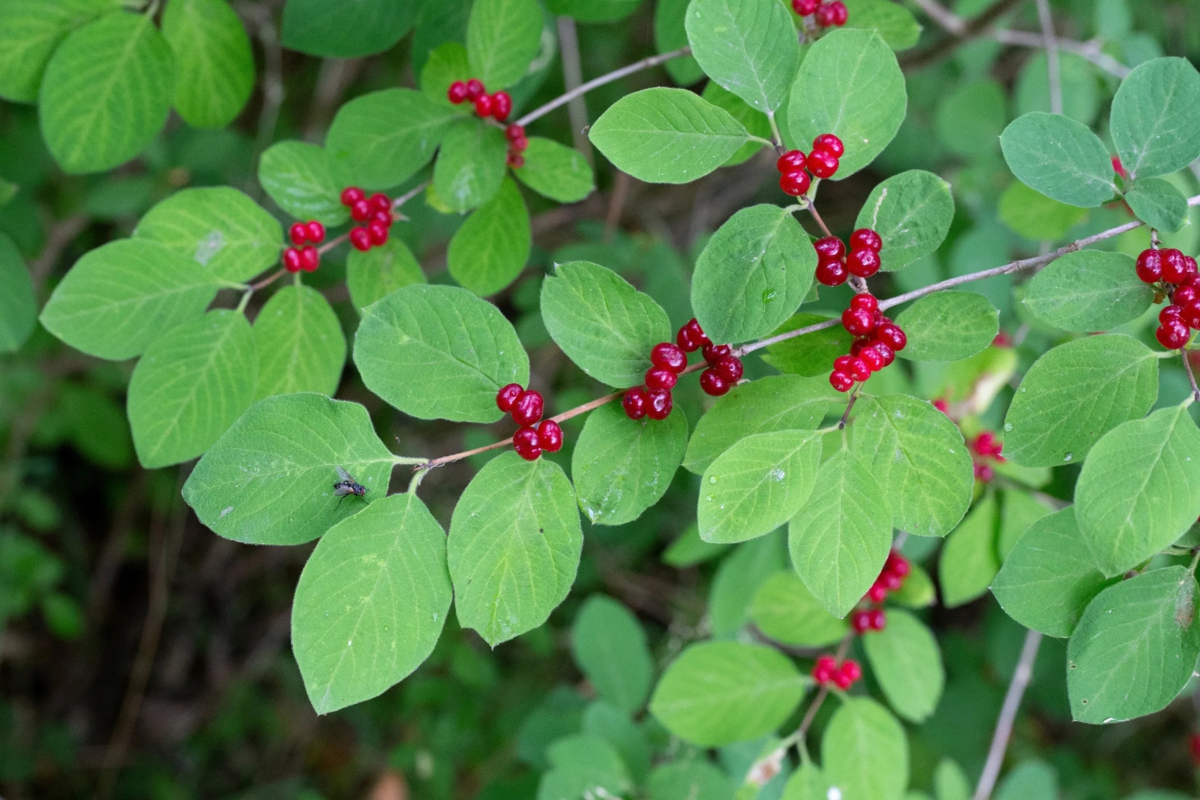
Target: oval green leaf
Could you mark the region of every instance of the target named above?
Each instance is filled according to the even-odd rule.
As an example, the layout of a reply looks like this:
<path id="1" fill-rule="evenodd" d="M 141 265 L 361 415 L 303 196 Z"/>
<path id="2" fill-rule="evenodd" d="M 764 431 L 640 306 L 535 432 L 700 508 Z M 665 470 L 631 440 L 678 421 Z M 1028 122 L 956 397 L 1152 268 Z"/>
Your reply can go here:
<path id="1" fill-rule="evenodd" d="M 173 51 L 177 70 L 174 107 L 190 126 L 206 128 L 221 128 L 233 121 L 241 111 L 249 98 L 255 82 L 255 66 L 249 38 L 238 16 L 225 0 L 169 0 L 162 18 L 162 34 Z"/>
<path id="2" fill-rule="evenodd" d="M 842 800 L 899 800 L 907 787 L 909 772 L 909 750 L 903 726 L 882 706 L 869 698 L 848 698 L 830 720 L 821 741 L 824 776 L 839 791 Z"/>
<path id="3" fill-rule="evenodd" d="M 1134 179 L 1144 178 L 1172 173 L 1185 167 L 1200 155 L 1200 72 L 1185 58 L 1158 58 L 1141 63 L 1122 82 L 1113 100 L 1110 121 L 1111 136 L 1124 167 Z"/>
<path id="4" fill-rule="evenodd" d="M 301 220 L 317 220 L 328 226 L 341 225 L 349 220 L 349 210 L 341 203 L 340 194 L 351 182 L 341 162 L 335 159 L 329 151 L 310 143 L 284 140 L 273 145 L 262 154 L 258 170 L 258 179 L 264 190 L 278 206 L 295 218 Z"/>
<path id="5" fill-rule="evenodd" d="M 880 235 L 883 245 L 880 255 L 883 271 L 894 271 L 936 251 L 946 237 L 954 216 L 954 203 L 949 184 L 937 175 L 921 170 L 911 170 L 891 177 L 877 185 L 860 210 L 856 223 L 856 228 L 870 228 Z"/>
<path id="6" fill-rule="evenodd" d="M 282 288 L 263 306 L 254 322 L 253 330 L 258 356 L 258 385 L 256 398 L 260 399 L 274 395 L 301 392 L 314 392 L 332 396 L 338 387 L 346 359 L 346 340 L 336 313 L 322 294 L 314 289 L 299 284 Z"/>
<path id="7" fill-rule="evenodd" d="M 527 149 L 523 153 L 524 165 L 513 170 L 513 174 L 525 185 L 544 196 L 562 203 L 573 203 L 585 199 L 596 187 L 592 167 L 578 150 L 543 137 L 529 137 Z"/>
<path id="8" fill-rule="evenodd" d="M 800 59 L 798 39 L 788 10 L 776 0 L 692 0 L 687 9 L 685 27 L 694 57 L 708 76 L 761 112 L 773 112 L 785 101 Z"/>
<path id="9" fill-rule="evenodd" d="M 1087 208 L 1099 206 L 1109 201 L 1115 192 L 1113 167 L 1105 144 L 1086 126 L 1061 115 L 1037 112 L 1023 115 L 1009 124 L 1000 137 L 1004 158 L 1014 175 L 1029 187 L 1051 198 L 1070 205 Z"/>
<path id="10" fill-rule="evenodd" d="M 472 75 L 482 81 L 489 92 L 494 92 L 514 84 L 524 76 L 541 47 L 543 12 L 537 0 L 476 0 L 472 6 L 467 26 L 467 48 Z"/>
<path id="11" fill-rule="evenodd" d="M 347 258 L 347 284 L 352 302 L 361 311 L 397 289 L 414 284 L 426 282 L 426 278 L 419 264 L 409 248 L 399 236 L 391 236 L 383 246 L 373 247 L 365 252 L 352 249 Z"/>
<path id="12" fill-rule="evenodd" d="M 984 350 L 991 344 L 999 330 L 999 312 L 984 295 L 973 292 L 943 291 L 922 297 L 898 315 L 895 322 L 907 333 L 908 345 L 897 355 L 912 361 L 927 361 L 950 362 L 966 359 Z"/>
<path id="13" fill-rule="evenodd" d="M 786 570 L 775 574 L 759 587 L 749 609 L 749 617 L 763 634 L 780 643 L 795 647 L 826 647 L 840 642 L 849 630 L 845 621 L 831 615 L 816 599 L 793 570 Z"/>
<path id="14" fill-rule="evenodd" d="M 862 640 L 872 671 L 891 707 L 903 718 L 916 723 L 922 723 L 933 714 L 940 700 L 945 681 L 945 672 L 938 643 L 930 629 L 908 612 L 893 608 L 887 611 L 887 623 L 884 630 L 863 635 Z"/>
<path id="15" fill-rule="evenodd" d="M 434 168 L 433 189 L 439 199 L 451 211 L 462 213 L 484 204 L 499 191 L 505 176 L 507 152 L 507 141 L 499 128 L 488 126 L 474 120 L 464 120 L 453 125 L 445 135 Z"/>
<path id="16" fill-rule="evenodd" d="M 524 268 L 531 249 L 532 239 L 529 215 L 519 189 L 511 179 L 505 179 L 494 197 L 479 207 L 455 232 L 449 244 L 447 255 L 448 269 L 451 275 L 459 284 L 480 296 L 491 295 L 507 287 L 518 277 Z"/>
<path id="17" fill-rule="evenodd" d="M 571 649 L 575 661 L 600 698 L 632 716 L 640 710 L 650 691 L 655 671 L 645 632 L 635 615 L 619 602 L 602 595 L 593 595 L 582 605 L 570 630 Z"/>
<path id="18" fill-rule="evenodd" d="M 1024 304 L 1035 317 L 1064 330 L 1080 332 L 1104 331 L 1135 320 L 1149 308 L 1155 291 L 1136 276 L 1134 259 L 1128 255 L 1090 250 L 1083 250 L 1062 256 L 1039 272 L 1028 284 Z"/>
<path id="19" fill-rule="evenodd" d="M 411 27 L 419 4 L 392 0 L 355 0 L 349 3 L 330 4 L 325 0 L 288 0 L 284 8 L 282 24 L 282 40 L 285 47 L 311 55 L 328 58 L 355 58 L 383 52 L 398 42 Z"/>
<path id="20" fill-rule="evenodd" d="M 1151 227 L 1163 232 L 1174 233 L 1182 229 L 1187 222 L 1189 211 L 1188 199 L 1168 180 L 1157 178 L 1144 178 L 1137 181 L 1125 195 L 1125 200 L 1137 217 Z"/>

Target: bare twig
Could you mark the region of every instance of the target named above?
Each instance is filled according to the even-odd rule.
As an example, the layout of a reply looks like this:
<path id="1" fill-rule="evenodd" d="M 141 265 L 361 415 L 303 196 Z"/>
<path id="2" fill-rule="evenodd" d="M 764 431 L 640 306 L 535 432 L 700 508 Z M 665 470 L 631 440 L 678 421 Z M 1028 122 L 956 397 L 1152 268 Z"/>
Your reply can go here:
<path id="1" fill-rule="evenodd" d="M 1095 41 L 1082 42 L 1057 38 L 1055 42 L 1058 49 L 1084 58 L 1106 72 L 1120 79 L 1125 78 L 1132 70 L 1102 50 L 1099 42 Z M 1003 44 L 1035 48 L 1042 48 L 1046 44 L 1044 38 L 1041 34 L 1026 31 L 997 29 L 991 32 L 990 37 Z"/>
<path id="2" fill-rule="evenodd" d="M 1183 363 L 1193 391 L 1193 396 L 1196 401 L 1200 402 L 1200 386 L 1197 385 L 1197 381 L 1189 357 L 1189 351 L 1185 349 L 1181 353 Z"/>
<path id="3" fill-rule="evenodd" d="M 965 43 L 986 33 L 1000 18 L 1020 5 L 1023 0 L 998 0 L 979 15 L 969 20 L 957 31 L 948 30 L 949 36 L 922 50 L 911 51 L 901 58 L 901 66 L 906 69 L 915 69 L 940 59 Z"/>
<path id="4" fill-rule="evenodd" d="M 940 26 L 951 34 L 962 35 L 966 27 L 966 22 L 959 16 L 935 0 L 912 0 L 915 4 Z"/>
<path id="5" fill-rule="evenodd" d="M 1044 46 L 1047 54 L 1047 62 L 1050 108 L 1052 114 L 1063 114 L 1063 104 L 1059 52 L 1053 25 L 1053 18 L 1048 0 L 1037 0 L 1038 19 L 1042 29 Z"/>
<path id="6" fill-rule="evenodd" d="M 1032 677 L 1033 666 L 1043 635 L 1037 631 L 1029 630 L 1026 635 L 1019 660 L 1006 694 L 993 736 L 984 768 L 973 796 L 973 800 L 988 800 L 994 788 L 1000 772 L 1017 713 L 1024 693 Z"/>
<path id="7" fill-rule="evenodd" d="M 271 9 L 265 3 L 254 3 L 245 7 L 246 14 L 253 18 L 264 55 L 264 68 L 262 84 L 263 101 L 258 123 L 253 160 L 256 164 L 259 157 L 269 145 L 274 137 L 281 107 L 285 98 L 285 89 L 283 80 L 282 47 Z M 261 187 L 253 174 L 248 181 L 248 191 L 257 198 L 261 195 Z"/>
<path id="8" fill-rule="evenodd" d="M 830 230 L 823 220 L 823 219 L 816 209 L 815 203 L 810 200 L 807 204 L 808 210 L 823 232 L 826 237 L 833 236 Z"/>
<path id="9" fill-rule="evenodd" d="M 564 82 L 567 95 L 572 95 L 568 103 L 570 126 L 575 147 L 591 162 L 593 158 L 591 147 L 585 131 L 589 122 L 584 92 L 577 92 L 583 82 L 582 67 L 575 22 L 570 16 L 559 16 L 557 22 Z"/>
<path id="10" fill-rule="evenodd" d="M 844 430 L 848 422 L 852 409 L 856 402 L 859 396 L 862 385 L 860 382 L 854 389 L 850 396 L 845 410 L 837 426 L 838 430 Z"/>
<path id="11" fill-rule="evenodd" d="M 91 220 L 87 215 L 79 214 L 55 222 L 50 226 L 45 245 L 37 258 L 30 266 L 31 277 L 36 295 L 40 296 L 45 281 L 69 245 L 87 226 Z"/>

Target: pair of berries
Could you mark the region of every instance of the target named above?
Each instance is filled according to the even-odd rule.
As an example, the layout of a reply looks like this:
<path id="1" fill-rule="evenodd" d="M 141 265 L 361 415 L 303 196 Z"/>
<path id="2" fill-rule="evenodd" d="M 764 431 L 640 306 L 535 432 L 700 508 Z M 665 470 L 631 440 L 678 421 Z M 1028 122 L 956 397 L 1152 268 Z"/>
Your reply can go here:
<path id="1" fill-rule="evenodd" d="M 781 174 L 780 187 L 783 192 L 792 196 L 804 195 L 809 189 L 811 185 L 810 171 L 814 177 L 823 179 L 833 177 L 839 166 L 839 159 L 844 153 L 844 145 L 838 137 L 830 133 L 817 136 L 813 143 L 813 150 L 806 156 L 801 150 L 790 150 L 782 154 L 777 160 L 777 168 Z"/>
<path id="2" fill-rule="evenodd" d="M 282 259 L 285 269 L 292 274 L 302 271 L 315 272 L 319 265 L 320 253 L 314 245 L 319 244 L 324 240 L 326 232 L 324 226 L 318 221 L 313 220 L 306 223 L 302 222 L 294 223 L 289 229 L 289 238 L 294 246 L 286 248 L 283 253 Z"/>
<path id="3" fill-rule="evenodd" d="M 500 122 L 505 122 L 512 110 L 512 98 L 507 92 L 501 91 L 492 95 L 488 95 L 482 82 L 473 78 L 465 82 L 461 81 L 454 81 L 448 89 L 447 94 L 449 101 L 456 105 L 466 102 L 471 102 L 477 115 L 482 118 L 492 117 Z"/>
<path id="4" fill-rule="evenodd" d="M 974 456 L 974 475 L 976 479 L 984 483 L 989 483 L 995 478 L 995 472 L 993 466 L 987 462 L 992 461 L 1003 463 L 1007 460 L 1002 456 L 1003 443 L 998 440 L 992 432 L 984 431 L 977 436 L 971 445 Z"/>
<path id="5" fill-rule="evenodd" d="M 673 399 L 671 391 L 678 381 L 678 376 L 687 368 L 687 356 L 679 346 L 666 342 L 654 345 L 650 357 L 652 366 L 646 371 L 644 386 L 630 388 L 622 398 L 622 406 L 627 416 L 634 421 L 648 416 L 655 420 L 661 420 L 669 416 L 673 407 Z"/>
<path id="6" fill-rule="evenodd" d="M 500 388 L 496 398 L 496 404 L 501 411 L 511 414 L 513 420 L 520 426 L 513 437 L 514 450 L 525 460 L 532 461 L 540 457 L 543 452 L 556 452 L 561 449 L 563 442 L 563 433 L 559 424 L 552 419 L 542 420 L 539 426 L 533 427 L 542 417 L 544 410 L 544 400 L 540 393 L 534 390 L 526 390 L 518 384 L 513 383 Z"/>
<path id="7" fill-rule="evenodd" d="M 856 337 L 849 354 L 835 359 L 829 383 L 838 391 L 845 392 L 850 390 L 855 383 L 866 381 L 872 374 L 889 366 L 895 359 L 895 354 L 907 345 L 906 335 L 895 323 L 879 311 L 877 301 L 871 294 L 859 293 L 852 298 L 850 306 L 842 315 L 842 322 L 845 329 Z"/>
<path id="8" fill-rule="evenodd" d="M 817 659 L 812 672 L 812 677 L 817 684 L 823 686 L 831 684 L 844 691 L 848 689 L 855 683 L 862 678 L 862 669 L 858 662 L 852 659 L 847 659 L 839 665 L 833 656 L 823 655 Z"/>
<path id="9" fill-rule="evenodd" d="M 1176 249 L 1162 249 L 1150 248 L 1139 254 L 1136 264 L 1137 275 L 1143 282 L 1153 285 L 1160 294 L 1169 294 L 1171 302 L 1159 314 L 1160 325 L 1156 331 L 1156 339 L 1167 349 L 1179 349 L 1185 346 L 1191 338 L 1191 329 L 1200 329 L 1200 276 L 1197 269 L 1197 260 Z"/>
<path id="10" fill-rule="evenodd" d="M 841 0 L 836 0 L 823 4 L 818 0 L 792 0 L 792 7 L 796 14 L 802 17 L 813 15 L 815 23 L 821 27 L 844 26 L 848 20 L 848 10 Z"/>
<path id="11" fill-rule="evenodd" d="M 876 604 L 882 603 L 890 592 L 898 591 L 902 586 L 905 579 L 911 572 L 911 563 L 902 555 L 895 551 L 891 551 L 880 574 L 864 596 L 863 601 Z"/>
<path id="12" fill-rule="evenodd" d="M 850 237 L 850 251 L 847 255 L 845 244 L 837 237 L 831 236 L 817 240 L 813 245 L 818 257 L 818 264 L 815 275 L 820 284 L 831 287 L 843 284 L 853 275 L 865 279 L 873 276 L 879 271 L 881 264 L 880 252 L 882 248 L 882 240 L 878 233 L 868 228 L 854 230 Z"/>
<path id="13" fill-rule="evenodd" d="M 678 347 L 687 352 L 694 352 L 699 349 L 708 366 L 700 375 L 700 385 L 703 391 L 710 396 L 721 396 L 727 393 L 742 377 L 744 370 L 742 362 L 732 354 L 732 348 L 728 344 L 714 345 L 694 317 L 677 331 L 676 342 Z"/>
<path id="14" fill-rule="evenodd" d="M 522 154 L 528 147 L 528 140 L 525 135 L 525 129 L 520 125 L 514 123 L 507 126 L 505 130 L 505 136 L 508 141 L 507 166 L 517 168 L 524 166 L 524 158 Z"/>
<path id="15" fill-rule="evenodd" d="M 391 200 L 385 193 L 377 192 L 368 197 L 360 187 L 348 187 L 340 194 L 341 202 L 350 209 L 352 220 L 365 224 L 352 228 L 349 234 L 350 243 L 357 250 L 365 252 L 376 246 L 381 246 L 387 242 L 394 219 Z"/>
<path id="16" fill-rule="evenodd" d="M 857 634 L 862 635 L 872 631 L 883 631 L 886 626 L 886 615 L 882 608 L 855 611 L 851 616 L 851 626 Z"/>

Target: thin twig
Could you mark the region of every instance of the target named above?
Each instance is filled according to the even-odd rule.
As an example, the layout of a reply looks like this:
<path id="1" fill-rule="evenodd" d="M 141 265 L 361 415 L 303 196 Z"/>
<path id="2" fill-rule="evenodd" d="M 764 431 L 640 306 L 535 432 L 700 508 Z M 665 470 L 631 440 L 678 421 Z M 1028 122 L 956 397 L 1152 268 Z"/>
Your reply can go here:
<path id="1" fill-rule="evenodd" d="M 941 59 L 958 47 L 985 33 L 1003 16 L 1021 4 L 1024 0 L 997 0 L 992 5 L 980 14 L 966 22 L 960 31 L 948 31 L 949 35 L 927 48 L 907 53 L 899 60 L 903 69 L 915 69 Z"/>
<path id="2" fill-rule="evenodd" d="M 1101 69 L 1119 79 L 1127 77 L 1131 69 L 1103 51 L 1098 41 L 1081 42 L 1072 40 L 1056 38 L 1055 42 L 1058 49 L 1086 59 Z M 1045 47 L 1045 40 L 1041 34 L 1017 30 L 998 29 L 991 32 L 990 37 L 1003 44 L 1035 48 Z"/>
<path id="3" fill-rule="evenodd" d="M 1059 52 L 1053 25 L 1053 18 L 1048 0 L 1037 0 L 1037 7 L 1040 25 L 1042 29 L 1044 46 L 1047 54 L 1047 65 L 1049 89 L 1050 111 L 1054 114 L 1063 114 L 1063 104 Z"/>
<path id="4" fill-rule="evenodd" d="M 54 222 L 50 227 L 45 244 L 40 254 L 30 265 L 31 278 L 36 296 L 40 296 L 44 283 L 69 245 L 91 222 L 91 218 L 83 213 Z"/>
<path id="5" fill-rule="evenodd" d="M 994 788 L 1000 772 L 1017 713 L 1024 693 L 1032 677 L 1033 667 L 1042 639 L 1042 634 L 1030 629 L 1026 635 L 1019 660 L 1006 694 L 989 749 L 987 759 L 972 800 L 988 800 Z"/>
<path id="6" fill-rule="evenodd" d="M 283 60 L 282 47 L 271 9 L 263 3 L 253 3 L 246 8 L 247 13 L 254 16 L 258 35 L 264 54 L 264 68 L 262 86 L 263 101 L 258 124 L 252 163 L 257 163 L 259 157 L 273 140 L 281 108 L 285 98 L 285 88 L 283 78 Z M 252 175 L 248 182 L 249 192 L 256 198 L 261 196 L 261 185 Z"/>
<path id="7" fill-rule="evenodd" d="M 837 430 L 844 430 L 848 422 L 851 411 L 858 398 L 862 385 L 861 383 L 856 386 L 851 394 L 846 408 L 837 426 Z"/>
<path id="8" fill-rule="evenodd" d="M 815 203 L 810 200 L 807 204 L 807 207 L 810 213 L 821 229 L 827 238 L 833 235 L 816 209 Z"/>
<path id="9" fill-rule="evenodd" d="M 591 147 L 586 134 L 586 129 L 589 123 L 587 105 L 582 92 L 575 93 L 582 83 L 582 66 L 575 23 L 573 18 L 566 16 L 559 16 L 557 22 L 564 84 L 567 95 L 573 95 L 568 103 L 570 126 L 575 148 L 581 152 L 590 163 L 594 160 Z"/>
<path id="10" fill-rule="evenodd" d="M 1197 385 L 1197 381 L 1189 357 L 1189 350 L 1181 350 L 1182 360 L 1193 391 L 1193 396 L 1196 401 L 1200 403 L 1200 386 Z"/>
<path id="11" fill-rule="evenodd" d="M 432 180 L 427 180 L 400 196 L 393 200 L 392 206 L 393 210 L 398 210 L 409 201 L 418 195 L 431 185 Z"/>
<path id="12" fill-rule="evenodd" d="M 962 35 L 966 26 L 964 19 L 934 0 L 912 0 L 915 4 L 940 26 L 947 31 L 956 35 Z"/>

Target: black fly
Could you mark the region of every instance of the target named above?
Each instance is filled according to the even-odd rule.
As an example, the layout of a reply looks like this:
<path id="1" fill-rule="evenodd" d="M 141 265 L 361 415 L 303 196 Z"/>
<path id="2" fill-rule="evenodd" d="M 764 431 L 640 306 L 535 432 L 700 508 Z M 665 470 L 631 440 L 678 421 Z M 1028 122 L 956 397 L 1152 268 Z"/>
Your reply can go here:
<path id="1" fill-rule="evenodd" d="M 367 489 L 356 481 L 346 470 L 339 466 L 336 468 L 339 480 L 333 485 L 334 495 L 342 498 L 338 504 L 338 508 L 347 495 L 353 495 L 362 498 L 366 495 Z"/>

